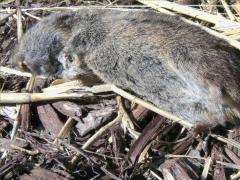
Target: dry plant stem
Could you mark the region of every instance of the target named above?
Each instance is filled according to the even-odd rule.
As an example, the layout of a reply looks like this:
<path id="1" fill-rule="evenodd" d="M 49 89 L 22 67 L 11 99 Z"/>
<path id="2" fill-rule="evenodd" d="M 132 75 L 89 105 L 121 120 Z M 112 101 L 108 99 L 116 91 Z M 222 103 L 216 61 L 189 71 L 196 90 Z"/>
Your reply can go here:
<path id="1" fill-rule="evenodd" d="M 16 0 L 3 0 L 0 4 L 1 5 L 3 5 L 11 3 L 15 1 Z"/>
<path id="2" fill-rule="evenodd" d="M 88 156 L 87 155 L 85 152 L 85 151 L 78 150 L 78 148 L 77 148 L 72 145 L 67 144 L 66 146 L 77 152 L 78 153 L 74 156 L 76 161 L 72 162 L 73 165 L 76 165 L 73 163 L 76 163 L 80 156 L 83 156 L 84 157 L 89 161 L 94 164 L 98 164 L 99 165 L 95 160 Z M 100 169 L 110 177 L 110 179 L 120 180 L 122 180 L 107 170 L 102 166 L 100 166 Z"/>
<path id="3" fill-rule="evenodd" d="M 176 116 L 171 113 L 158 108 L 152 104 L 145 101 L 131 94 L 130 94 L 115 86 L 106 84 L 107 85 L 97 85 L 90 88 L 88 87 L 77 87 L 74 89 L 79 91 L 76 93 L 1 93 L 0 96 L 0 104 L 13 103 L 26 103 L 44 101 L 54 100 L 71 99 L 75 99 L 92 96 L 92 94 L 112 91 L 121 96 L 148 109 L 153 111 L 175 122 L 179 123 L 184 126 L 184 127 L 189 129 L 189 128 L 193 127 L 193 125 L 187 121 L 180 118 Z"/>
<path id="4" fill-rule="evenodd" d="M 20 124 L 20 114 L 22 106 L 23 105 L 19 104 L 16 107 L 16 112 L 17 110 L 16 117 L 16 118 L 14 122 L 13 127 L 11 134 L 11 140 L 14 140 L 16 136 L 16 134 Z M 35 80 L 35 78 L 33 75 L 29 80 L 27 85 L 26 88 L 28 91 L 32 91 Z M 1 99 L 1 93 L 0 95 L 0 101 Z"/>
<path id="5" fill-rule="evenodd" d="M 69 133 L 75 122 L 75 120 L 73 118 L 69 117 L 68 120 L 67 120 L 62 128 L 54 141 L 53 144 L 57 144 L 60 142 L 58 141 L 66 137 L 67 134 Z"/>
<path id="6" fill-rule="evenodd" d="M 122 125 L 124 128 L 125 131 L 127 127 L 127 129 L 128 129 L 130 133 L 134 131 L 135 131 L 134 125 L 125 108 L 122 104 L 120 107 L 119 105 L 119 111 L 123 112 L 124 114 L 122 120 Z M 135 135 L 134 133 L 133 135 Z"/>
<path id="7" fill-rule="evenodd" d="M 32 18 L 37 20 L 41 20 L 41 18 L 33 15 L 27 12 L 24 12 L 24 14 Z"/>
<path id="8" fill-rule="evenodd" d="M 16 10 L 6 16 L 4 18 L 0 19 L 0 23 L 4 21 L 15 14 L 16 12 Z"/>
<path id="9" fill-rule="evenodd" d="M 236 29 L 231 29 L 224 32 L 223 33 L 224 35 L 228 35 L 239 34 L 240 32 L 240 28 L 234 28 Z"/>
<path id="10" fill-rule="evenodd" d="M 230 20 L 234 21 L 235 19 L 235 17 L 231 11 L 228 5 L 225 0 L 220 0 L 222 4 L 225 9 L 225 10 L 228 15 L 230 19 Z"/>
<path id="11" fill-rule="evenodd" d="M 237 148 L 240 149 L 240 143 L 231 139 L 226 138 L 219 135 L 214 134 L 210 134 L 210 136 L 220 141 L 232 146 Z"/>
<path id="12" fill-rule="evenodd" d="M 180 155 L 168 154 L 164 156 L 167 158 L 188 158 L 197 159 L 204 160 L 204 161 L 208 159 L 206 158 L 204 158 L 196 156 Z"/>
<path id="13" fill-rule="evenodd" d="M 217 164 L 220 164 L 225 166 L 225 168 L 235 169 L 240 170 L 240 166 L 232 163 L 228 163 L 220 161 L 216 161 Z"/>
<path id="14" fill-rule="evenodd" d="M 29 154 L 30 155 L 35 155 L 39 153 L 39 150 L 35 150 L 33 151 L 22 148 L 12 144 L 10 145 L 12 149 L 19 150 L 23 152 L 25 152 Z"/>
<path id="15" fill-rule="evenodd" d="M 228 36 L 233 39 L 238 40 L 240 39 L 240 34 L 236 34 Z"/>
<path id="16" fill-rule="evenodd" d="M 153 176 L 157 179 L 159 180 L 163 180 L 158 174 L 151 170 L 150 171 L 150 172 L 152 175 Z"/>
<path id="17" fill-rule="evenodd" d="M 105 159 L 108 159 L 106 158 L 110 159 L 119 160 L 123 160 L 123 158 L 119 157 L 115 157 L 106 155 L 101 153 L 95 152 L 88 150 L 84 149 L 86 150 L 83 150 L 84 152 L 95 155 L 102 157 Z"/>
<path id="18" fill-rule="evenodd" d="M 205 162 L 203 171 L 201 175 L 201 180 L 206 180 L 207 178 L 208 173 L 210 169 L 212 162 L 211 157 L 208 157 Z"/>
<path id="19" fill-rule="evenodd" d="M 0 74 L 3 75 L 15 75 L 25 77 L 30 77 L 33 75 L 30 73 L 24 72 L 16 70 L 11 68 L 0 66 Z"/>
<path id="20" fill-rule="evenodd" d="M 93 93 L 87 92 L 81 92 L 81 91 L 78 93 L 1 93 L 0 96 L 0 104 L 24 104 L 37 102 L 48 101 L 57 100 L 76 99 L 81 99 L 81 98 L 93 96 Z"/>
<path id="21" fill-rule="evenodd" d="M 199 27 L 206 31 L 210 34 L 222 39 L 223 39 L 229 43 L 231 45 L 239 50 L 240 50 L 240 42 L 237 41 L 228 36 L 225 35 L 217 32 L 213 30 L 203 26 L 199 24 L 197 24 L 187 19 L 183 18 L 181 18 L 183 21 L 184 19 L 184 21 Z M 240 28 L 238 26 L 238 28 L 230 30 L 227 32 L 237 30 Z"/>
<path id="22" fill-rule="evenodd" d="M 98 130 L 97 133 L 94 134 L 82 147 L 82 149 L 86 149 L 92 145 L 98 138 L 99 137 L 104 133 L 111 127 L 115 124 L 121 121 L 124 114 L 122 105 L 122 101 L 121 97 L 117 96 L 117 102 L 119 107 L 118 116 L 112 121 L 103 127 Z"/>
<path id="23" fill-rule="evenodd" d="M 240 178 L 240 172 L 239 170 L 236 174 L 232 174 L 230 177 L 231 180 L 236 180 Z"/>
<path id="24" fill-rule="evenodd" d="M 187 128 L 191 128 L 193 125 L 187 121 L 180 118 L 176 116 L 171 113 L 160 109 L 150 103 L 147 102 L 133 95 L 126 92 L 121 89 L 116 87 L 117 86 L 112 85 L 112 91 L 131 101 L 132 102 L 136 103 L 144 107 L 157 113 L 158 114 L 163 116 L 174 121 L 175 122 L 179 123 L 185 127 Z"/>
<path id="25" fill-rule="evenodd" d="M 204 158 L 195 156 L 181 155 L 175 155 L 169 154 L 164 156 L 167 158 L 187 158 L 198 159 L 206 161 L 209 161 L 209 158 Z M 240 166 L 232 163 L 228 163 L 220 161 L 217 161 L 214 163 L 219 164 L 220 164 L 226 167 L 227 168 L 236 169 L 240 170 Z M 240 177 L 240 173 L 238 173 L 236 174 L 233 175 L 235 176 L 231 176 L 231 180 L 232 178 L 233 177 L 237 177 L 237 174 L 239 174 L 239 178 Z"/>
<path id="26" fill-rule="evenodd" d="M 88 140 L 82 147 L 82 149 L 86 149 L 90 147 L 96 140 L 106 132 L 109 128 L 118 123 L 121 122 L 122 118 L 124 113 L 120 111 L 119 110 L 117 117 L 112 121 L 108 123 L 108 124 L 101 128 L 90 138 Z M 117 101 L 120 101 L 119 106 L 121 102 L 120 100 L 119 100 Z"/>
<path id="27" fill-rule="evenodd" d="M 120 0 L 114 0 L 114 1 L 105 6 L 105 8 L 110 6 L 118 2 Z"/>
<path id="28" fill-rule="evenodd" d="M 21 108 L 22 106 L 20 105 L 18 105 L 16 106 L 17 112 L 16 118 L 14 122 L 13 127 L 11 134 L 11 140 L 14 140 L 18 129 L 20 124 L 20 116 Z M 23 34 L 22 23 L 22 19 L 21 21 L 22 16 L 21 9 L 18 7 L 16 11 L 17 11 L 17 35 L 18 41 L 20 40 Z M 15 2 L 17 7 L 18 6 L 20 5 L 20 0 L 16 0 Z M 32 81 L 32 76 L 29 81 L 29 85 Z M 1 97 L 0 99 L 1 101 Z"/>
<path id="29" fill-rule="evenodd" d="M 207 22 L 212 23 L 216 25 L 220 25 L 222 26 L 224 23 L 224 26 L 238 27 L 240 27 L 240 24 L 236 22 L 229 20 L 223 17 L 216 16 L 206 12 L 189 7 L 183 6 L 185 5 L 180 5 L 175 3 L 163 0 L 159 1 L 153 0 L 138 0 L 138 1 L 155 9 L 157 9 L 157 7 L 160 7 L 175 11 L 179 13 L 187 15 L 192 17 L 195 18 L 206 21 Z M 220 28 L 224 28 L 222 30 L 225 28 L 223 27 Z"/>
<path id="30" fill-rule="evenodd" d="M 23 34 L 22 19 L 22 13 L 20 8 L 18 6 L 17 11 L 17 34 L 18 42 L 20 40 Z"/>
<path id="31" fill-rule="evenodd" d="M 16 136 L 16 134 L 20 124 L 20 119 L 21 105 L 17 105 L 16 108 L 16 118 L 13 124 L 13 128 L 10 136 L 11 140 L 14 140 Z"/>
<path id="32" fill-rule="evenodd" d="M 186 22 L 194 25 L 197 26 L 211 34 L 217 37 L 225 40 L 231 45 L 240 50 L 240 42 L 236 41 L 236 40 L 226 36 L 227 35 L 236 34 L 234 33 L 240 32 L 240 27 L 236 27 L 233 29 L 229 29 L 225 32 L 222 34 L 215 31 L 206 27 L 189 20 L 190 19 L 183 18 L 185 17 L 181 17 L 179 18 Z M 157 5 L 153 4 L 149 1 L 149 2 L 144 3 L 147 4 L 154 9 L 158 10 L 160 12 L 170 15 L 177 15 L 176 13 L 168 11 L 169 10 L 164 9 Z M 139 0 L 139 2 L 142 1 L 146 1 L 144 0 Z M 168 3 L 170 3 L 169 1 Z"/>
<path id="33" fill-rule="evenodd" d="M 148 156 L 148 151 L 151 147 L 154 141 L 151 141 L 150 143 L 146 145 L 146 146 L 140 154 L 138 160 L 137 159 L 138 163 L 140 163 L 146 159 L 149 155 Z"/>
<path id="34" fill-rule="evenodd" d="M 63 93 L 68 91 L 70 92 L 79 91 L 77 90 L 88 91 L 94 92 L 96 93 L 98 91 L 105 91 L 103 92 L 111 91 L 111 87 L 107 87 L 107 85 L 104 85 L 104 88 L 108 88 L 108 90 L 103 89 L 102 86 L 97 85 L 95 84 L 97 83 L 84 83 L 80 80 L 76 80 L 74 81 L 67 82 L 60 84 L 51 86 L 47 88 L 42 89 L 43 92 L 46 93 L 52 93 L 50 92 L 59 93 Z M 92 88 L 85 86 L 92 86 Z M 94 86 L 92 85 L 96 85 L 97 86 Z"/>
<path id="35" fill-rule="evenodd" d="M 118 116 L 112 121 L 103 127 L 98 130 L 97 133 L 95 133 L 92 137 L 88 139 L 86 143 L 82 146 L 82 149 L 85 150 L 91 146 L 99 137 L 103 135 L 106 131 L 107 130 L 115 124 L 120 122 L 122 119 L 124 113 L 121 111 L 119 110 L 122 109 L 122 102 L 120 97 L 118 95 L 117 97 L 117 102 L 119 106 Z M 79 157 L 80 154 L 78 153 L 71 159 L 71 163 L 74 165 L 78 161 Z"/>
<path id="36" fill-rule="evenodd" d="M 31 8 L 21 8 L 22 12 L 29 11 L 40 11 L 38 10 L 47 11 L 67 11 L 71 10 L 75 11 L 77 10 L 84 9 L 89 8 L 87 9 L 96 8 L 105 8 L 104 6 L 70 6 L 68 7 L 47 7 Z M 106 8 L 108 9 L 120 9 L 126 11 L 143 11 L 142 9 L 138 10 L 140 9 L 128 9 L 125 7 L 131 7 L 133 6 L 128 6 L 124 5 L 122 6 L 110 6 Z M 0 12 L 12 12 L 16 9 L 0 9 Z M 138 7 L 142 7 L 144 6 L 140 6 Z M 136 5 L 135 7 L 137 7 Z"/>

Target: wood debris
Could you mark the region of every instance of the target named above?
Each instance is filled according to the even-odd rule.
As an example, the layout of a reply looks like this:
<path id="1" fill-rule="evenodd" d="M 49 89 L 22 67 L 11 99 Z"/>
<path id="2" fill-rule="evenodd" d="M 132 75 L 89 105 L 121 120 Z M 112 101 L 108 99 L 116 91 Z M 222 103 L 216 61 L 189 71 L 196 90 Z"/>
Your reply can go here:
<path id="1" fill-rule="evenodd" d="M 236 40 L 240 39 L 240 0 L 208 0 L 204 1 L 194 0 L 178 0 L 172 1 L 140 0 L 135 1 L 115 0 L 76 1 L 72 0 L 58 1 L 54 0 L 48 1 L 19 1 L 5 0 L 0 3 L 0 81 L 1 89 L 0 100 L 1 104 L 0 111 L 0 179 L 118 179 L 223 179 L 240 179 L 239 129 L 235 128 L 230 131 L 218 127 L 210 132 L 199 134 L 191 130 L 192 125 L 187 122 L 144 101 L 127 92 L 112 85 L 103 85 L 93 79 L 86 82 L 76 81 L 59 84 L 62 80 L 51 83 L 43 79 L 32 80 L 31 86 L 27 85 L 29 79 L 34 79 L 30 73 L 19 71 L 13 68 L 9 59 L 15 44 L 25 31 L 42 18 L 54 11 L 76 10 L 93 5 L 105 8 L 144 9 L 153 9 L 170 14 L 178 14 L 185 20 L 199 25 L 217 36 L 225 38 L 231 44 L 240 49 L 240 43 Z"/>

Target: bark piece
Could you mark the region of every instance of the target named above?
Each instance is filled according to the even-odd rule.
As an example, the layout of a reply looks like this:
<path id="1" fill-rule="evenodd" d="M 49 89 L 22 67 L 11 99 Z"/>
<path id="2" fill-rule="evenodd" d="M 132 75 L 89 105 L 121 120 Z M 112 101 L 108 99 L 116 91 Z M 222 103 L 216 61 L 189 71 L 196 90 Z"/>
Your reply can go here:
<path id="1" fill-rule="evenodd" d="M 213 179 L 220 180 L 226 180 L 226 174 L 225 176 L 224 166 L 220 164 L 216 164 L 214 167 Z M 223 157 L 222 150 L 216 145 L 214 145 L 211 152 L 211 156 L 214 161 L 221 161 L 221 162 L 223 161 Z"/>
<path id="2" fill-rule="evenodd" d="M 39 117 L 45 129 L 53 135 L 55 139 L 57 136 L 57 135 L 61 129 L 64 124 L 63 123 L 60 119 L 57 114 L 53 108 L 50 104 L 45 104 L 37 106 L 37 110 L 39 115 Z"/>
<path id="3" fill-rule="evenodd" d="M 233 152 L 229 149 L 227 148 L 225 148 L 225 152 L 226 154 L 235 164 L 240 165 L 240 158 Z"/>
<path id="4" fill-rule="evenodd" d="M 182 154 L 188 150 L 189 146 L 191 146 L 193 142 L 194 138 L 195 137 L 189 136 L 189 138 L 188 138 L 184 141 L 179 143 L 173 147 L 173 153 L 171 154 Z"/>
<path id="5" fill-rule="evenodd" d="M 163 124 L 164 120 L 164 118 L 160 116 L 156 116 L 152 121 L 148 123 L 146 127 L 144 128 L 142 133 L 139 137 L 134 143 L 131 147 L 128 154 L 128 158 L 130 159 L 132 163 L 135 163 L 138 157 L 146 145 L 157 135 L 157 131 L 158 131 L 160 126 Z"/>
<path id="6" fill-rule="evenodd" d="M 31 122 L 31 105 L 29 104 L 22 104 L 21 109 L 20 115 L 21 117 L 21 125 L 23 129 L 23 130 L 27 131 L 29 129 Z"/>
<path id="7" fill-rule="evenodd" d="M 124 152 L 124 148 L 126 147 L 124 137 L 124 133 L 120 125 L 118 124 L 114 126 L 110 129 L 112 140 L 113 148 L 113 152 L 115 157 L 121 157 L 121 156 Z M 120 167 L 120 162 L 117 158 L 116 161 L 117 163 Z"/>
<path id="8" fill-rule="evenodd" d="M 37 169 L 33 169 L 29 175 L 25 174 L 20 177 L 20 180 L 67 180 L 67 178 L 65 178 L 55 173 L 50 171 L 51 170 L 47 170 L 42 168 L 35 168 Z"/>
<path id="9" fill-rule="evenodd" d="M 103 108 L 90 111 L 87 115 L 87 116 L 82 119 L 82 120 L 77 123 L 76 127 L 80 135 L 83 136 L 85 135 L 92 130 L 97 128 L 105 122 L 111 117 L 112 117 L 115 112 L 115 108 L 113 107 L 103 107 Z"/>
<path id="10" fill-rule="evenodd" d="M 52 106 L 56 109 L 61 113 L 66 116 L 72 117 L 74 119 L 78 121 L 80 121 L 82 117 L 82 111 L 80 106 L 72 102 L 66 101 L 60 101 L 52 103 Z"/>
<path id="11" fill-rule="evenodd" d="M 164 177 L 164 179 L 179 180 L 184 180 L 199 179 L 199 177 L 198 175 L 193 168 L 194 168 L 194 165 L 189 162 L 188 160 L 184 159 L 169 159 L 171 160 L 166 160 L 160 167 L 160 171 L 161 171 Z"/>

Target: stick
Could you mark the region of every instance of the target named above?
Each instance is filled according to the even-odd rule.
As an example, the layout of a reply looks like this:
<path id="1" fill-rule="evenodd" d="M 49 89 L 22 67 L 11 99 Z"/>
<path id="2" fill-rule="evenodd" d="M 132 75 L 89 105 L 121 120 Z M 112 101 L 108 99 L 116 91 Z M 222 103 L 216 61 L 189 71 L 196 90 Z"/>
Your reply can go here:
<path id="1" fill-rule="evenodd" d="M 16 8 L 17 14 L 17 34 L 18 42 L 20 40 L 23 34 L 22 18 L 22 12 L 19 6 L 20 6 L 20 0 L 16 0 L 16 2 L 17 10 Z"/>
<path id="2" fill-rule="evenodd" d="M 24 72 L 10 68 L 6 67 L 0 66 L 0 72 L 2 72 L 1 75 L 3 74 L 4 76 L 5 74 L 14 75 L 26 77 L 30 77 L 33 75 L 30 73 Z"/>
<path id="3" fill-rule="evenodd" d="M 15 14 L 16 12 L 16 10 L 6 16 L 4 18 L 0 19 L 0 23 L 4 21 Z"/>
<path id="4" fill-rule="evenodd" d="M 126 92 L 121 89 L 116 87 L 117 86 L 112 85 L 112 91 L 131 101 L 141 105 L 142 106 L 159 114 L 169 119 L 173 120 L 173 121 L 181 124 L 185 127 L 187 128 L 191 128 L 193 125 L 187 121 L 180 118 L 179 118 L 171 113 L 163 110 L 159 108 L 158 108 L 150 103 L 149 103 Z"/>
<path id="5" fill-rule="evenodd" d="M 121 121 L 124 114 L 124 113 L 125 112 L 119 111 L 117 116 L 114 120 L 110 122 L 106 125 L 98 130 L 97 133 L 95 133 L 92 137 L 88 139 L 86 143 L 82 146 L 82 150 L 83 148 L 84 150 L 88 148 L 102 135 L 107 131 L 105 130 L 107 130 L 115 124 L 119 123 Z M 118 104 L 119 106 L 123 105 L 120 103 L 122 103 L 119 97 L 117 97 Z"/>
<path id="6" fill-rule="evenodd" d="M 39 20 L 37 21 L 41 20 L 41 18 L 31 14 L 27 12 L 24 12 L 24 14 L 26 14 L 28 16 L 33 18 L 34 19 Z"/>
<path id="7" fill-rule="evenodd" d="M 224 31 L 226 28 L 229 29 L 229 27 L 234 28 L 240 27 L 240 24 L 236 22 L 229 20 L 223 17 L 221 17 L 199 10 L 189 7 L 171 2 L 170 2 L 163 0 L 159 1 L 153 0 L 138 0 L 138 1 L 155 9 L 159 8 L 159 7 L 168 9 L 176 12 L 190 16 L 194 18 L 198 19 L 211 23 L 216 24 L 214 25 L 218 26 L 218 30 Z"/>
<path id="8" fill-rule="evenodd" d="M 205 161 L 204 168 L 201 176 L 201 180 L 206 180 L 207 178 L 208 173 L 210 169 L 212 162 L 211 157 L 208 157 Z"/>
<path id="9" fill-rule="evenodd" d="M 79 92 L 75 93 L 54 93 L 56 92 L 48 93 L 1 93 L 0 96 L 0 104 L 4 104 L 9 103 L 7 104 L 22 103 L 27 103 L 45 101 L 53 100 L 74 99 L 78 99 L 80 98 L 92 96 L 97 93 L 100 93 L 112 91 L 129 100 L 143 106 L 144 107 L 157 113 L 180 124 L 189 129 L 193 126 L 191 123 L 186 120 L 180 118 L 176 116 L 169 112 L 163 110 L 157 107 L 152 104 L 141 99 L 119 88 L 113 85 L 105 84 L 107 85 L 98 85 L 91 87 L 77 87 L 73 90 Z M 70 91 L 70 89 L 67 90 Z"/>
<path id="10" fill-rule="evenodd" d="M 223 5 L 223 6 L 225 9 L 225 10 L 228 15 L 230 19 L 230 20 L 234 21 L 235 19 L 235 17 L 231 11 L 228 5 L 225 0 L 220 0 Z"/>
<path id="11" fill-rule="evenodd" d="M 64 125 L 55 139 L 53 143 L 53 144 L 57 144 L 59 140 L 60 140 L 66 137 L 66 136 L 69 132 L 73 126 L 76 121 L 72 118 L 70 116 L 67 121 L 66 121 Z"/>

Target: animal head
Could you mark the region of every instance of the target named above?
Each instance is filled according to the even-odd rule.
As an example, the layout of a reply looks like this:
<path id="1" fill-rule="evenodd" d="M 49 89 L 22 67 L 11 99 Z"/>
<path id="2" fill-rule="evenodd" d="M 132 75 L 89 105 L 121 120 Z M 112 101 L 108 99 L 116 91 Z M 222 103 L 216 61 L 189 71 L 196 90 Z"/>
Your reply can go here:
<path id="1" fill-rule="evenodd" d="M 61 42 L 61 39 L 57 34 L 48 32 L 44 32 L 39 29 L 35 28 L 27 32 L 16 47 L 13 54 L 11 58 L 12 63 L 22 70 L 29 71 L 34 74 L 36 75 L 40 75 L 49 76 L 56 74 L 61 68 L 61 64 L 57 61 L 57 57 L 63 46 Z"/>

